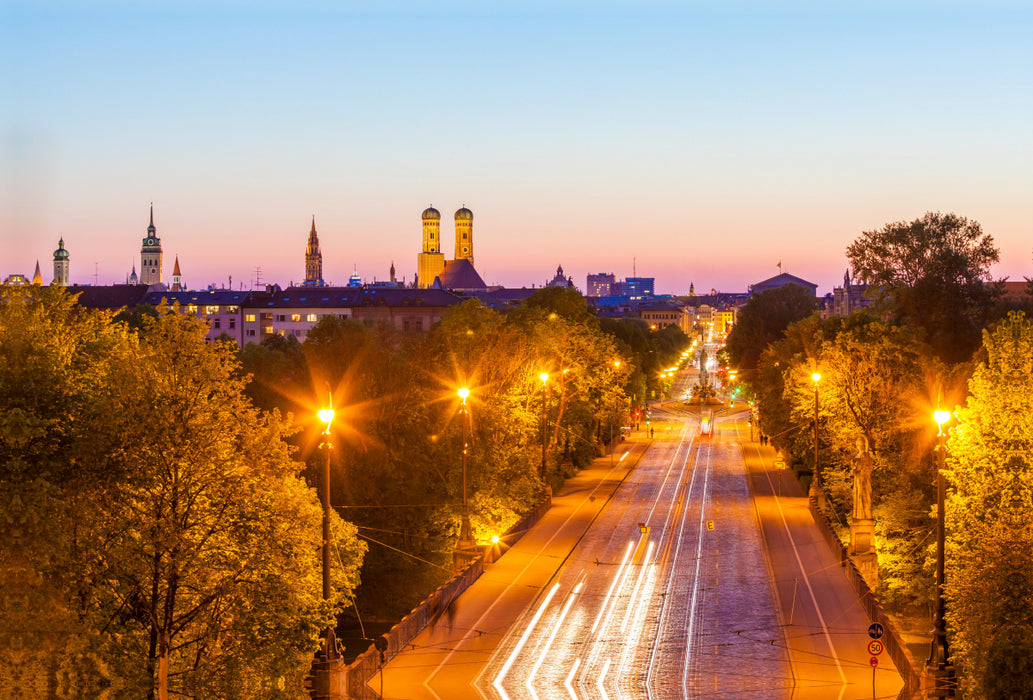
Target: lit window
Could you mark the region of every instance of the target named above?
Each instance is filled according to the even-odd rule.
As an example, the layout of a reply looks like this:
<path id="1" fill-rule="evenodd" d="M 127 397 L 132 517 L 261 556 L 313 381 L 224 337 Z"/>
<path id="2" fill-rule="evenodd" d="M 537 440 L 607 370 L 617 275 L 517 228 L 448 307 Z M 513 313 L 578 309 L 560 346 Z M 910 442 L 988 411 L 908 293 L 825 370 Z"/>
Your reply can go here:
<path id="1" fill-rule="evenodd" d="M 291 317 L 291 321 L 295 321 L 296 322 L 301 320 L 301 315 L 299 314 L 292 314 Z"/>
<path id="2" fill-rule="evenodd" d="M 309 322 L 313 322 L 317 321 L 317 316 L 315 313 L 311 313 L 307 315 L 306 320 Z"/>
<path id="3" fill-rule="evenodd" d="M 256 318 L 255 314 L 247 314 L 245 318 L 246 322 L 253 322 L 257 319 Z"/>
<path id="4" fill-rule="evenodd" d="M 194 314 L 197 312 L 197 306 L 193 304 L 189 304 L 191 305 L 187 305 L 186 309 L 187 313 Z"/>
<path id="5" fill-rule="evenodd" d="M 215 305 L 209 305 L 205 307 L 205 311 L 206 315 L 218 314 L 219 310 L 219 306 Z"/>

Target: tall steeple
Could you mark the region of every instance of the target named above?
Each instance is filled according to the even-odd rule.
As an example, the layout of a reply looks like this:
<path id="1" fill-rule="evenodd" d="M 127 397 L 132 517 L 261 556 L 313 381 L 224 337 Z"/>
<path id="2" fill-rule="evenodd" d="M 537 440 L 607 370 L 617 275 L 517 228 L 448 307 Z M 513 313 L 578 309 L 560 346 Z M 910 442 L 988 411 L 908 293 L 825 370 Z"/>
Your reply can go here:
<path id="1" fill-rule="evenodd" d="M 162 263 L 163 257 L 160 238 L 157 237 L 153 217 L 153 201 L 150 210 L 150 220 L 146 236 L 143 240 L 141 251 L 141 260 L 140 283 L 146 285 L 159 284 L 163 282 L 163 274 Z"/>
<path id="2" fill-rule="evenodd" d="M 420 288 L 428 288 L 443 270 L 445 265 L 444 256 L 440 247 L 440 212 L 432 206 L 428 206 L 421 214 L 423 239 L 422 252 L 418 254 L 416 282 Z"/>
<path id="3" fill-rule="evenodd" d="M 42 277 L 40 268 L 39 261 L 37 260 L 34 274 L 32 280 L 32 285 L 42 285 Z"/>
<path id="4" fill-rule="evenodd" d="M 313 214 L 305 258 L 305 278 L 303 284 L 305 286 L 326 286 L 322 276 L 322 258 Z"/>
<path id="5" fill-rule="evenodd" d="M 465 259 L 469 260 L 471 265 L 474 265 L 473 239 L 472 231 L 473 219 L 473 212 L 463 205 L 460 209 L 455 212 L 455 260 Z"/>
<path id="6" fill-rule="evenodd" d="M 171 291 L 176 292 L 185 291 L 181 279 L 181 273 L 177 254 L 175 261 L 172 279 L 172 286 Z"/>
<path id="7" fill-rule="evenodd" d="M 53 252 L 53 265 L 54 275 L 52 284 L 60 286 L 67 286 L 70 284 L 69 279 L 69 253 L 64 247 L 63 237 L 60 237 L 58 249 Z"/>
<path id="8" fill-rule="evenodd" d="M 390 277 L 389 280 L 392 285 L 396 284 L 396 273 L 394 264 L 392 260 L 389 272 Z"/>

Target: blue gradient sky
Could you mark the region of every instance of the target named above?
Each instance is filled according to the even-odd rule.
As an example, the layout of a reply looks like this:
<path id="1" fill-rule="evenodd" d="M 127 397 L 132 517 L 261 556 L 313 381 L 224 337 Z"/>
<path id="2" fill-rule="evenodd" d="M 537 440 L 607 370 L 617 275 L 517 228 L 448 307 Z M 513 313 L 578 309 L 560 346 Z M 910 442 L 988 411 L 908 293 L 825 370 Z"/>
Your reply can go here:
<path id="1" fill-rule="evenodd" d="M 604 271 L 657 277 L 657 292 L 740 290 L 783 269 L 816 282 L 823 293 L 843 279 L 846 247 L 860 232 L 932 211 L 953 211 L 980 221 L 1002 250 L 996 276 L 1033 276 L 1033 9 L 1024 3 L 758 3 L 300 3 L 101 3 L 13 3 L 0 10 L 0 161 L 0 275 L 31 272 L 38 258 L 49 282 L 52 252 L 62 234 L 71 253 L 72 281 L 122 282 L 138 256 L 151 200 L 166 256 L 166 281 L 177 253 L 188 286 L 251 282 L 259 266 L 265 282 L 301 281 L 310 216 L 315 213 L 328 281 L 344 284 L 354 265 L 365 279 L 385 278 L 392 259 L 400 276 L 412 279 L 421 242 L 420 211 L 430 203 L 441 210 L 450 236 L 452 212 L 464 204 L 474 210 L 476 266 L 487 282 L 517 286 L 545 281 L 560 263 L 582 288 L 586 273 Z"/>

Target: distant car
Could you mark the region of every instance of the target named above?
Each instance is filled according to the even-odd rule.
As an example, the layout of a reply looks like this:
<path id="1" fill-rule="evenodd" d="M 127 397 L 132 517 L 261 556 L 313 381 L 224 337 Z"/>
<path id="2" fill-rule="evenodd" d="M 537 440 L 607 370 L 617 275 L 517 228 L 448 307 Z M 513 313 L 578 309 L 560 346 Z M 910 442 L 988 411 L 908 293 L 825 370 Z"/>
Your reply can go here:
<path id="1" fill-rule="evenodd" d="M 713 432 L 713 420 L 711 414 L 704 414 L 701 420 L 700 427 L 700 435 L 711 436 Z"/>

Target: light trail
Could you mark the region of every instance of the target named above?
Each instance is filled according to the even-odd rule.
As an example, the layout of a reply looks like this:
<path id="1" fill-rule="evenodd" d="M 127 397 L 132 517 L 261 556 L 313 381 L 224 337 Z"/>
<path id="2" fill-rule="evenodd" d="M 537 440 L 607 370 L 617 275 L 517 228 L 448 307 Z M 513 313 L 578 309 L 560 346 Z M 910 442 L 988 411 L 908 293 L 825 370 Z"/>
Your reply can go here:
<path id="1" fill-rule="evenodd" d="M 643 580 L 648 571 L 649 566 L 648 561 L 654 547 L 654 542 L 650 541 L 645 556 L 640 564 L 641 570 L 637 579 L 629 601 L 624 619 L 620 627 L 621 633 L 625 632 L 629 620 L 634 607 L 635 601 L 641 586 Z"/>
<path id="2" fill-rule="evenodd" d="M 559 589 L 559 584 L 557 581 L 552 587 L 522 635 L 516 646 L 493 683 L 503 696 L 507 697 L 503 689 L 502 682 L 512 667 L 517 657 L 522 650 L 528 639 L 532 631 L 539 621 L 552 598 Z"/>
<path id="3" fill-rule="evenodd" d="M 597 682 L 597 687 L 598 687 L 603 700 L 608 700 L 604 685 L 606 676 L 611 663 L 611 659 L 607 658 Z"/>
<path id="4" fill-rule="evenodd" d="M 607 608 L 612 595 L 632 553 L 635 545 L 634 541 L 629 541 L 627 549 L 620 566 L 608 591 L 604 600 L 598 616 L 589 633 L 594 633 Z"/>
<path id="5" fill-rule="evenodd" d="M 568 675 L 564 683 L 564 687 L 568 690 L 573 700 L 579 700 L 577 695 L 572 686 L 572 681 L 575 676 L 580 665 L 580 658 L 576 658 Z"/>
<path id="6" fill-rule="evenodd" d="M 693 660 L 691 650 L 693 642 L 693 632 L 696 616 L 696 607 L 699 589 L 700 569 L 702 558 L 702 547 L 706 525 L 705 523 L 708 480 L 709 476 L 711 451 L 708 451 L 703 476 L 702 495 L 698 528 L 695 569 L 689 614 L 687 640 L 688 647 L 686 651 L 683 667 L 682 682 L 683 693 L 688 693 L 687 688 L 689 668 Z"/>
<path id="7" fill-rule="evenodd" d="M 540 655 L 527 678 L 524 684 L 533 692 L 533 682 L 534 678 L 544 661 L 552 644 L 568 613 L 584 583 L 583 581 L 579 581 L 569 596 L 556 621 Z"/>

